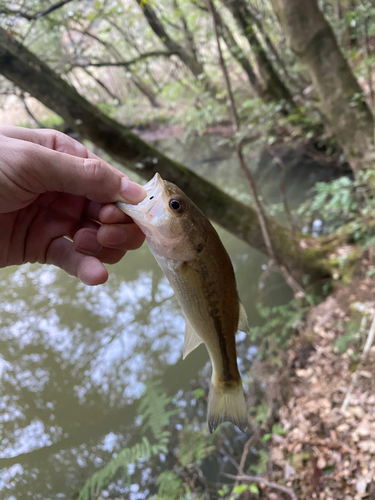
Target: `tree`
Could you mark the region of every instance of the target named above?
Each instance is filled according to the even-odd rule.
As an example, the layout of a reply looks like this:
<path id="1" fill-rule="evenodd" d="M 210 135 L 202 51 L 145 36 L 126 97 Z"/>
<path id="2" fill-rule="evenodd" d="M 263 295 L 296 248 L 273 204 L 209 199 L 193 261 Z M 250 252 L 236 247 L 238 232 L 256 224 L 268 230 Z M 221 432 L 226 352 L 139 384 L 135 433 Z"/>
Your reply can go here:
<path id="1" fill-rule="evenodd" d="M 262 96 L 266 99 L 275 101 L 282 104 L 286 112 L 296 107 L 291 93 L 279 76 L 260 42 L 254 27 L 255 23 L 255 18 L 245 0 L 223 0 L 223 4 L 229 9 L 235 19 L 243 34 L 246 38 L 257 62 L 260 74 L 263 80 L 263 86 Z"/>
<path id="2" fill-rule="evenodd" d="M 104 114 L 84 98 L 65 81 L 20 43 L 15 40 L 4 30 L 0 28 L 0 70 L 3 75 L 61 116 L 71 128 L 106 151 L 115 159 L 148 180 L 157 172 L 167 179 L 177 184 L 205 212 L 207 216 L 262 252 L 267 253 L 258 219 L 254 209 L 236 200 L 212 184 L 182 165 L 170 159 L 142 140 L 128 129 Z M 274 248 L 281 263 L 292 269 L 297 269 L 300 262 L 304 272 L 315 278 L 330 275 L 330 264 L 327 258 L 328 254 L 333 251 L 337 242 L 346 238 L 336 235 L 320 241 L 303 237 L 300 233 L 292 235 L 289 229 L 269 218 L 267 224 Z M 295 255 L 295 241 L 304 242 L 300 255 Z"/>
<path id="3" fill-rule="evenodd" d="M 374 123 L 373 116 L 364 99 L 363 92 L 339 47 L 332 29 L 319 9 L 316 0 L 271 0 L 275 12 L 288 38 L 293 51 L 302 58 L 309 70 L 314 85 L 320 97 L 323 111 L 336 136 L 337 140 L 343 149 L 352 168 L 355 173 L 367 168 L 373 168 L 373 145 Z"/>

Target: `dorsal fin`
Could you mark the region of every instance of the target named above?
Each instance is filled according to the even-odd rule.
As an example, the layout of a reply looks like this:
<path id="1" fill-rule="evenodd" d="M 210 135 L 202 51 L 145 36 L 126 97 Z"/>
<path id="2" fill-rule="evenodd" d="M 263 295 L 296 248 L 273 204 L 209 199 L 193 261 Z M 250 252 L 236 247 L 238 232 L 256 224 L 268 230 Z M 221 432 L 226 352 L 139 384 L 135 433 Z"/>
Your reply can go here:
<path id="1" fill-rule="evenodd" d="M 245 309 L 241 301 L 239 301 L 239 316 L 238 331 L 242 331 L 246 333 L 249 333 L 249 327 L 248 323 L 247 316 Z"/>
<path id="2" fill-rule="evenodd" d="M 191 352 L 203 342 L 202 340 L 196 332 L 192 327 L 189 322 L 185 319 L 186 324 L 185 331 L 185 339 L 183 353 L 183 359 L 185 359 L 190 352 Z"/>

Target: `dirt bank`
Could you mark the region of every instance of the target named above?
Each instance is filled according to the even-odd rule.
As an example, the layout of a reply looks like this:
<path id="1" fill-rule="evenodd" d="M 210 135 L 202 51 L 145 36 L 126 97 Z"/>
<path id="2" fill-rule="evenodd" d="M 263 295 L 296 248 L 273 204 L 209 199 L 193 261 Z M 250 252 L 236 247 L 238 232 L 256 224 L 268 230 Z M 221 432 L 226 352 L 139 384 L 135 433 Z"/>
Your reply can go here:
<path id="1" fill-rule="evenodd" d="M 287 433 L 273 435 L 269 445 L 273 471 L 267 478 L 293 489 L 298 499 L 343 500 L 375 499 L 375 344 L 370 347 L 368 354 L 364 356 L 364 350 L 375 312 L 375 280 L 368 277 L 364 279 L 356 279 L 348 286 L 336 292 L 324 302 L 311 309 L 297 337 L 286 354 L 289 377 L 290 398 L 279 410 L 279 425 Z M 272 500 L 291 497 L 268 488 L 266 497 Z"/>

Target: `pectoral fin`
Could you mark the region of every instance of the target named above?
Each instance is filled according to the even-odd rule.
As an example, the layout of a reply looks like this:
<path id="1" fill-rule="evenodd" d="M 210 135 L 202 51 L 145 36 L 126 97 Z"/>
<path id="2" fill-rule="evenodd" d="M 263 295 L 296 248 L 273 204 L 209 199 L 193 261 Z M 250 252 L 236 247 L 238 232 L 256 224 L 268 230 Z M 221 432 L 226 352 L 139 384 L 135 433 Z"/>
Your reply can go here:
<path id="1" fill-rule="evenodd" d="M 243 305 L 240 300 L 239 305 L 239 318 L 238 331 L 242 331 L 246 333 L 249 333 L 249 328 L 246 311 L 245 310 Z"/>
<path id="2" fill-rule="evenodd" d="M 185 359 L 190 352 L 191 352 L 203 342 L 202 340 L 196 332 L 192 327 L 189 322 L 185 319 L 186 324 L 185 331 L 185 339 L 183 353 L 183 359 Z"/>

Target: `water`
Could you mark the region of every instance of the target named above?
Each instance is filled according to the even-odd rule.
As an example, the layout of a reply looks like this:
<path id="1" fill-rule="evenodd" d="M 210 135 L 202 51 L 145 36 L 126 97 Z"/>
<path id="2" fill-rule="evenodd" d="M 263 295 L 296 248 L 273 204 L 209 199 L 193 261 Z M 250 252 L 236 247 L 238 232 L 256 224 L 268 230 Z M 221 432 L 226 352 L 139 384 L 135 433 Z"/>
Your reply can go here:
<path id="1" fill-rule="evenodd" d="M 110 267 L 110 280 L 102 286 L 91 288 L 51 266 L 28 265 L 0 270 L 0 496 L 2 500 L 73 499 L 88 477 L 137 436 L 138 430 L 135 424 L 136 402 L 143 389 L 146 380 L 163 380 L 163 385 L 170 394 L 189 388 L 191 379 L 197 379 L 199 370 L 207 363 L 208 355 L 203 345 L 182 362 L 184 322 L 179 306 L 167 281 L 145 244 L 140 250 L 128 253 L 121 263 Z M 258 280 L 266 259 L 259 253 L 223 230 L 218 230 L 235 268 L 240 296 L 248 313 L 250 325 L 257 320 L 255 304 L 258 293 Z M 246 187 L 234 162 L 202 163 L 202 156 L 211 157 L 216 143 L 205 139 L 184 155 L 180 152 L 175 158 L 189 163 L 236 195 L 247 198 Z M 275 298 L 283 302 L 289 293 L 285 288 L 279 288 Z M 242 335 L 240 342 L 245 344 L 248 353 L 249 341 Z"/>

